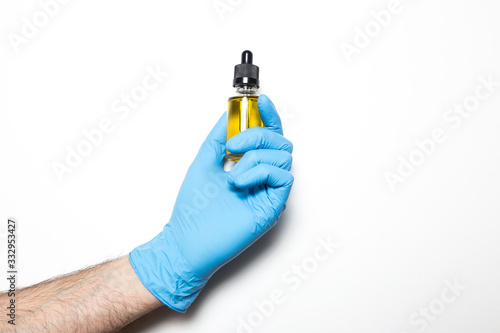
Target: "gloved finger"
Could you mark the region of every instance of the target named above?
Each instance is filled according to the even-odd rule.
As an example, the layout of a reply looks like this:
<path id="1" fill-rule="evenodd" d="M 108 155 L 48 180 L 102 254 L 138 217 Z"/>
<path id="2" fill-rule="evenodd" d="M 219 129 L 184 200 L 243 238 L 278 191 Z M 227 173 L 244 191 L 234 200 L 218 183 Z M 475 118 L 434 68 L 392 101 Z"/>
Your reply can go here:
<path id="1" fill-rule="evenodd" d="M 226 133 L 227 123 L 227 112 L 224 112 L 201 146 L 198 153 L 198 157 L 202 157 L 208 162 L 222 164 L 225 152 Z"/>
<path id="2" fill-rule="evenodd" d="M 267 185 L 274 188 L 285 187 L 291 187 L 294 180 L 293 176 L 290 172 L 276 166 L 268 164 L 260 164 L 244 172 L 234 179 L 234 186 L 241 188 L 247 188 L 254 187 L 260 185 Z"/>
<path id="3" fill-rule="evenodd" d="M 292 162 L 292 156 L 289 152 L 281 150 L 273 150 L 262 149 L 256 150 L 247 151 L 240 160 L 230 171 L 228 174 L 228 182 L 230 185 L 234 185 L 234 179 L 238 178 L 243 173 L 260 164 L 267 164 L 272 165 L 285 170 L 290 171 Z"/>
<path id="4" fill-rule="evenodd" d="M 267 95 L 260 95 L 258 99 L 258 107 L 260 116 L 263 122 L 264 126 L 273 131 L 282 135 L 283 133 L 281 121 L 278 113 L 275 106 Z"/>
<path id="5" fill-rule="evenodd" d="M 245 153 L 246 151 L 258 149 L 267 149 L 284 150 L 290 153 L 293 151 L 293 144 L 281 135 L 266 128 L 258 127 L 252 127 L 232 137 L 226 144 L 226 149 L 232 153 L 239 154 Z"/>

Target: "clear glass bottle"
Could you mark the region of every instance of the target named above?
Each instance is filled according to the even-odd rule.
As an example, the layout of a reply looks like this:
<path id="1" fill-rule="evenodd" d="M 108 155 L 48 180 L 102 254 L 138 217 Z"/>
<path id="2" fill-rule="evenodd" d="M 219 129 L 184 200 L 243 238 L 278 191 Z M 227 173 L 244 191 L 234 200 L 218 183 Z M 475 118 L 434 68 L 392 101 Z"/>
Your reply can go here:
<path id="1" fill-rule="evenodd" d="M 262 127 L 263 125 L 258 109 L 257 101 L 259 95 L 258 91 L 259 87 L 259 67 L 253 64 L 253 54 L 247 50 L 242 53 L 242 59 L 241 64 L 235 66 L 235 71 L 233 85 L 236 89 L 236 94 L 228 99 L 227 125 L 227 131 L 226 142 L 235 135 L 251 127 L 258 126 Z M 242 154 L 235 154 L 231 153 L 226 150 L 226 160 L 237 162 L 241 158 Z"/>

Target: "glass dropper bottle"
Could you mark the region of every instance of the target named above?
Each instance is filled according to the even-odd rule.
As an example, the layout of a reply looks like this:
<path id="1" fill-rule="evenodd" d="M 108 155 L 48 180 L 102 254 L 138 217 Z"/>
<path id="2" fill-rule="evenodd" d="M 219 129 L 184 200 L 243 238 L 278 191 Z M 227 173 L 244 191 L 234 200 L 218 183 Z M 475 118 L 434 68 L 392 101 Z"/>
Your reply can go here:
<path id="1" fill-rule="evenodd" d="M 233 86 L 236 90 L 235 94 L 228 99 L 227 126 L 227 133 L 226 142 L 235 135 L 251 127 L 258 126 L 262 127 L 263 125 L 258 109 L 257 101 L 259 94 L 259 67 L 253 64 L 253 55 L 251 51 L 245 50 L 242 54 L 241 59 L 241 63 L 235 66 Z M 226 150 L 226 160 L 237 162 L 241 158 L 242 154 L 235 154 L 231 153 Z"/>

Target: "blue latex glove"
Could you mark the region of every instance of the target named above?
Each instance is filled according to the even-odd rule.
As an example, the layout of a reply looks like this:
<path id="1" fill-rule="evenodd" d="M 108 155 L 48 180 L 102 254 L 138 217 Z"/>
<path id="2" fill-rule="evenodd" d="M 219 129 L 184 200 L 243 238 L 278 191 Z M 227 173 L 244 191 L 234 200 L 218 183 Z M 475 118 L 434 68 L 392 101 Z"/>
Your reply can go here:
<path id="1" fill-rule="evenodd" d="M 226 145 L 226 113 L 221 117 L 202 145 L 183 182 L 170 220 L 159 234 L 149 242 L 134 249 L 129 255 L 130 262 L 142 282 L 149 291 L 165 304 L 176 311 L 185 312 L 214 273 L 221 267 L 239 254 L 275 225 L 284 209 L 294 179 L 290 171 L 292 160 L 292 143 L 282 136 L 281 122 L 275 107 L 267 96 L 261 95 L 258 100 L 258 108 L 265 127 L 253 127 L 231 138 L 227 143 L 227 148 L 231 153 L 245 154 L 229 173 L 222 168 Z"/>

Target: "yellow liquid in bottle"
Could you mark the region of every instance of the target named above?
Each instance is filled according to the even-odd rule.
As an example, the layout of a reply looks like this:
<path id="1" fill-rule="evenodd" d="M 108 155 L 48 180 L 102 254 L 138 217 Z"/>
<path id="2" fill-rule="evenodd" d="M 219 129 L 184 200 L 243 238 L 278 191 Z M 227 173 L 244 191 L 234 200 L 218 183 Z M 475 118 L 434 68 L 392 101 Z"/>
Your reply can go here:
<path id="1" fill-rule="evenodd" d="M 259 114 L 257 102 L 259 96 L 255 95 L 246 95 L 242 96 L 230 97 L 228 102 L 227 125 L 227 133 L 226 142 L 235 135 L 251 127 L 258 126 L 263 128 L 263 124 Z M 243 154 L 235 154 L 231 153 L 226 150 L 226 160 L 238 162 Z"/>

